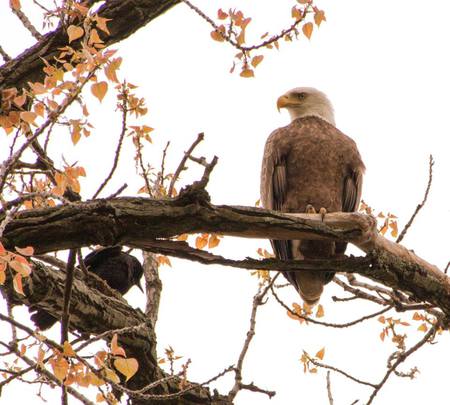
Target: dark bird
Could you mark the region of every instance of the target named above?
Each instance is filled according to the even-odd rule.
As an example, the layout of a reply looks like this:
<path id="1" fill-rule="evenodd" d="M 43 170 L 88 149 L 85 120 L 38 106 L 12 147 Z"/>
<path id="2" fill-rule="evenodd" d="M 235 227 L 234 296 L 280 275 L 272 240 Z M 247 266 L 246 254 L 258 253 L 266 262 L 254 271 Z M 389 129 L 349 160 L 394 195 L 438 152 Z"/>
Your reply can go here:
<path id="1" fill-rule="evenodd" d="M 98 249 L 88 254 L 83 260 L 87 270 L 95 274 L 104 280 L 113 289 L 124 295 L 134 284 L 143 292 L 140 280 L 143 274 L 143 268 L 140 262 L 133 256 L 127 253 L 121 251 L 121 246 L 113 246 Z M 37 310 L 31 317 L 32 321 L 41 330 L 47 330 L 59 320 L 44 310 Z"/>
<path id="2" fill-rule="evenodd" d="M 358 209 L 361 196 L 363 174 L 365 169 L 355 142 L 335 127 L 333 109 L 326 95 L 316 89 L 303 87 L 293 89 L 278 98 L 277 109 L 286 108 L 291 115 L 291 124 L 273 131 L 266 142 L 261 171 L 261 203 L 266 208 L 289 213 L 318 212 L 325 216 L 327 212 L 352 212 Z M 283 260 L 296 259 L 332 259 L 343 255 L 346 249 L 347 243 L 341 242 L 314 240 L 271 240 L 272 246 L 276 257 Z M 298 272 L 284 272 L 285 277 L 297 290 L 306 303 L 312 305 L 318 302 L 325 284 L 333 279 L 334 273 L 332 268 L 329 272 L 302 271 Z"/>

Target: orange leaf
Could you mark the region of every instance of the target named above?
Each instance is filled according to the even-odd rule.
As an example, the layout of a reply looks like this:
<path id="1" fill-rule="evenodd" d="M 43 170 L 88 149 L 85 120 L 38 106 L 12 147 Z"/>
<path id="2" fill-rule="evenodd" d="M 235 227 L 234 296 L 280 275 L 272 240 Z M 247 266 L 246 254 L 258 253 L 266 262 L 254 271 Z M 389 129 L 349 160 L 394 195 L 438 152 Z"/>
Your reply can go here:
<path id="1" fill-rule="evenodd" d="M 100 38 L 96 29 L 92 29 L 90 33 L 89 44 L 103 43 L 103 42 Z"/>
<path id="2" fill-rule="evenodd" d="M 28 263 L 24 263 L 18 260 L 17 261 L 18 257 L 15 258 L 15 259 L 10 262 L 9 261 L 9 266 L 13 269 L 19 274 L 20 274 L 25 277 L 29 276 L 31 272 L 31 268 Z"/>
<path id="3" fill-rule="evenodd" d="M 253 57 L 251 61 L 251 65 L 255 68 L 261 63 L 264 57 L 263 55 L 258 55 L 254 57 Z"/>
<path id="4" fill-rule="evenodd" d="M 325 21 L 326 21 L 325 14 L 323 10 L 317 10 L 314 15 L 314 20 L 317 26 L 319 27 L 322 22 Z"/>
<path id="5" fill-rule="evenodd" d="M 76 354 L 71 345 L 68 341 L 65 341 L 63 347 L 63 352 L 64 356 L 69 357 L 75 357 L 76 355 Z"/>
<path id="6" fill-rule="evenodd" d="M 424 323 L 422 323 L 418 328 L 418 330 L 423 332 L 427 332 L 428 328 L 426 324 Z"/>
<path id="7" fill-rule="evenodd" d="M 106 368 L 103 370 L 106 377 L 107 378 L 114 382 L 114 383 L 118 384 L 120 383 L 120 379 L 116 373 L 112 370 L 108 368 Z"/>
<path id="8" fill-rule="evenodd" d="M 305 23 L 302 28 L 303 34 L 309 39 L 310 39 L 313 31 L 313 24 L 310 22 L 306 23 Z"/>
<path id="9" fill-rule="evenodd" d="M 398 229 L 397 222 L 395 221 L 393 221 L 389 223 L 389 227 L 391 228 L 391 236 L 395 238 L 396 237 L 398 236 Z"/>
<path id="10" fill-rule="evenodd" d="M 110 33 L 106 25 L 108 21 L 111 21 L 111 19 L 104 18 L 97 16 L 96 16 L 95 20 L 96 18 L 97 27 L 104 32 L 109 35 Z"/>
<path id="11" fill-rule="evenodd" d="M 0 285 L 3 285 L 4 284 L 6 279 L 6 275 L 4 271 L 0 271 Z"/>
<path id="12" fill-rule="evenodd" d="M 114 365 L 117 370 L 126 377 L 126 381 L 128 381 L 137 371 L 139 367 L 139 365 L 138 361 L 134 358 L 121 358 L 114 360 Z"/>
<path id="13" fill-rule="evenodd" d="M 1 242 L 0 243 L 0 255 L 4 255 L 6 254 L 6 250 Z"/>
<path id="14" fill-rule="evenodd" d="M 223 20 L 227 18 L 228 16 L 228 14 L 221 9 L 219 9 L 218 12 L 218 19 Z"/>
<path id="15" fill-rule="evenodd" d="M 18 273 L 14 276 L 13 281 L 14 290 L 18 293 L 22 295 L 25 295 L 23 291 L 22 279 L 22 275 Z"/>
<path id="16" fill-rule="evenodd" d="M 316 353 L 315 357 L 320 358 L 318 359 L 323 360 L 325 352 L 325 347 L 324 347 Z"/>
<path id="17" fill-rule="evenodd" d="M 176 237 L 178 238 L 175 238 L 179 241 L 186 241 L 188 238 L 188 234 L 182 234 Z"/>
<path id="18" fill-rule="evenodd" d="M 33 255 L 34 251 L 33 247 L 29 246 L 28 246 L 24 248 L 15 247 L 15 250 L 20 254 L 25 256 L 29 256 Z"/>
<path id="19" fill-rule="evenodd" d="M 17 11 L 19 11 L 21 8 L 20 0 L 10 0 L 10 7 Z"/>
<path id="20" fill-rule="evenodd" d="M 84 35 L 84 31 L 83 28 L 74 25 L 70 25 L 67 30 L 67 32 L 69 39 L 69 43 L 70 43 L 75 40 L 80 38 Z"/>
<path id="21" fill-rule="evenodd" d="M 114 335 L 111 341 L 111 351 L 113 355 L 121 356 L 125 357 L 126 355 L 124 349 L 119 346 L 118 347 L 117 337 L 118 339 L 117 334 L 114 334 Z"/>
<path id="22" fill-rule="evenodd" d="M 24 121 L 30 124 L 34 124 L 34 120 L 35 120 L 37 116 L 36 113 L 29 111 L 24 111 L 20 113 L 20 118 Z"/>
<path id="23" fill-rule="evenodd" d="M 212 234 L 209 239 L 208 246 L 208 248 L 212 248 L 211 249 L 219 245 L 220 241 L 216 234 Z"/>
<path id="24" fill-rule="evenodd" d="M 45 111 L 45 107 L 43 103 L 37 103 L 39 104 L 35 104 L 33 108 L 35 113 L 40 116 L 43 117 L 44 117 Z"/>
<path id="25" fill-rule="evenodd" d="M 241 77 L 248 78 L 254 77 L 254 73 L 252 69 L 250 69 L 247 67 L 248 68 L 243 68 L 240 74 Z"/>
<path id="26" fill-rule="evenodd" d="M 102 82 L 94 83 L 91 87 L 92 94 L 101 102 L 106 94 L 107 90 L 108 90 L 108 86 L 107 82 L 103 81 Z"/>
<path id="27" fill-rule="evenodd" d="M 196 248 L 198 249 L 202 249 L 207 245 L 208 241 L 208 234 L 202 234 L 202 235 L 197 237 L 195 243 Z"/>
<path id="28" fill-rule="evenodd" d="M 224 40 L 222 34 L 218 31 L 215 30 L 210 33 L 212 39 L 219 42 L 223 42 Z"/>
<path id="29" fill-rule="evenodd" d="M 21 107 L 23 106 L 25 102 L 27 97 L 26 94 L 23 94 L 20 96 L 15 97 L 13 101 L 16 106 Z"/>
<path id="30" fill-rule="evenodd" d="M 419 321 L 417 320 L 423 320 L 423 316 L 417 312 L 415 312 L 413 316 L 413 320 Z"/>
<path id="31" fill-rule="evenodd" d="M 324 309 L 322 305 L 320 304 L 319 303 L 316 313 L 316 317 L 319 318 L 324 316 Z"/>

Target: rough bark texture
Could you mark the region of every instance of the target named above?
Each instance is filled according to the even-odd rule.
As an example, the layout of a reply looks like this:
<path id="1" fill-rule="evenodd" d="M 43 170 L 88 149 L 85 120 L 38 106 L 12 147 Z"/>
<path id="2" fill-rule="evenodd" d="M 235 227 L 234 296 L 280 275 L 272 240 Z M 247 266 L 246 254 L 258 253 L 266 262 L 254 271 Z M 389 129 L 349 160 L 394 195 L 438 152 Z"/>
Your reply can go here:
<path id="1" fill-rule="evenodd" d="M 281 239 L 328 239 L 343 240 L 354 244 L 372 256 L 366 266 L 360 266 L 356 272 L 388 286 L 406 292 L 419 301 L 425 300 L 440 308 L 446 315 L 450 316 L 450 279 L 436 267 L 428 263 L 404 247 L 389 241 L 377 234 L 374 218 L 359 213 L 339 213 L 327 214 L 322 222 L 320 215 L 302 214 L 284 214 L 255 208 L 232 206 L 215 206 L 209 203 L 204 194 L 187 191 L 176 200 L 153 200 L 142 198 L 121 198 L 83 202 L 53 208 L 23 211 L 6 227 L 2 242 L 6 248 L 33 246 L 37 253 L 73 248 L 94 244 L 110 245 L 115 244 L 128 245 L 150 251 L 161 251 L 161 242 L 154 242 L 159 238 L 166 238 L 185 233 L 212 232 L 243 237 Z"/>
<path id="2" fill-rule="evenodd" d="M 64 27 L 60 26 L 58 28 L 46 34 L 34 45 L 15 58 L 0 67 L 0 90 L 11 87 L 22 88 L 29 82 L 43 81 L 44 75 L 43 69 L 45 60 L 53 64 L 55 57 L 61 52 L 57 49 L 68 45 L 68 36 Z M 99 8 L 98 15 L 112 20 L 108 23 L 109 35 L 101 33 L 101 37 L 107 46 L 123 40 L 179 2 L 179 0 L 109 0 Z M 76 49 L 79 45 L 79 41 L 75 41 L 70 45 Z"/>
<path id="3" fill-rule="evenodd" d="M 81 274 L 76 274 L 72 290 L 72 296 L 70 310 L 70 329 L 95 335 L 103 333 L 113 329 L 120 329 L 144 324 L 142 328 L 118 335 L 120 344 L 125 349 L 128 357 L 136 357 L 139 362 L 139 372 L 126 384 L 127 388 L 136 390 L 167 376 L 158 368 L 156 352 L 156 338 L 150 319 L 139 310 L 130 307 L 120 294 L 109 288 L 100 278 L 93 276 L 86 277 Z M 62 312 L 65 277 L 64 272 L 55 270 L 38 262 L 34 262 L 34 267 L 30 278 L 24 279 L 24 287 L 25 297 L 15 293 L 11 282 L 5 284 L 1 290 L 3 294 L 7 294 L 14 303 L 44 309 L 56 316 L 60 317 Z M 197 388 L 177 398 L 165 401 L 133 401 L 137 404 L 188 405 L 198 404 L 231 405 L 225 398 L 218 395 L 212 396 L 207 388 Z M 152 390 L 152 394 L 168 394 L 178 392 L 179 388 L 176 380 L 171 380 Z"/>

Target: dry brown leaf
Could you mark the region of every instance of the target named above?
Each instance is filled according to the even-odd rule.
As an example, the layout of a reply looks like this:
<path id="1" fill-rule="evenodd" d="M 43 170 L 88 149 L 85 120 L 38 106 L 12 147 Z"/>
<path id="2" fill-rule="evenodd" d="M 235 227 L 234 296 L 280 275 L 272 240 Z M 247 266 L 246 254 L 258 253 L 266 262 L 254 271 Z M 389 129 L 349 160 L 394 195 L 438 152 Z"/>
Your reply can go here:
<path id="1" fill-rule="evenodd" d="M 84 31 L 81 27 L 73 25 L 71 25 L 67 28 L 67 32 L 69 39 L 69 43 L 70 43 L 75 40 L 80 38 L 84 35 Z"/>

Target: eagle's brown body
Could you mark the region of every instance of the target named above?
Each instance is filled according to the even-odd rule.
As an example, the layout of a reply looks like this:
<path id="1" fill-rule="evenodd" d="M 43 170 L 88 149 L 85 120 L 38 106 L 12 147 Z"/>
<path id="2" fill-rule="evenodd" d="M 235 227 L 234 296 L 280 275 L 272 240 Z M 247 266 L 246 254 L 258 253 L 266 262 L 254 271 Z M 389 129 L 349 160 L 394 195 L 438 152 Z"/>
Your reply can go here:
<path id="1" fill-rule="evenodd" d="M 323 207 L 328 212 L 342 211 L 349 212 L 357 210 L 360 199 L 364 166 L 354 141 L 325 120 L 316 116 L 305 116 L 293 120 L 288 126 L 275 130 L 269 137 L 266 143 L 262 165 L 261 178 L 261 201 L 265 208 L 286 212 L 300 213 L 306 211 L 308 205 L 313 206 L 317 212 Z M 276 241 L 271 241 L 277 257 L 284 260 L 291 259 L 308 259 L 331 258 L 344 253 L 347 244 L 328 241 Z M 315 272 L 288 272 L 284 275 L 297 289 L 305 302 L 312 304 L 318 301 L 324 285 L 332 278 L 332 268 L 329 273 Z"/>

